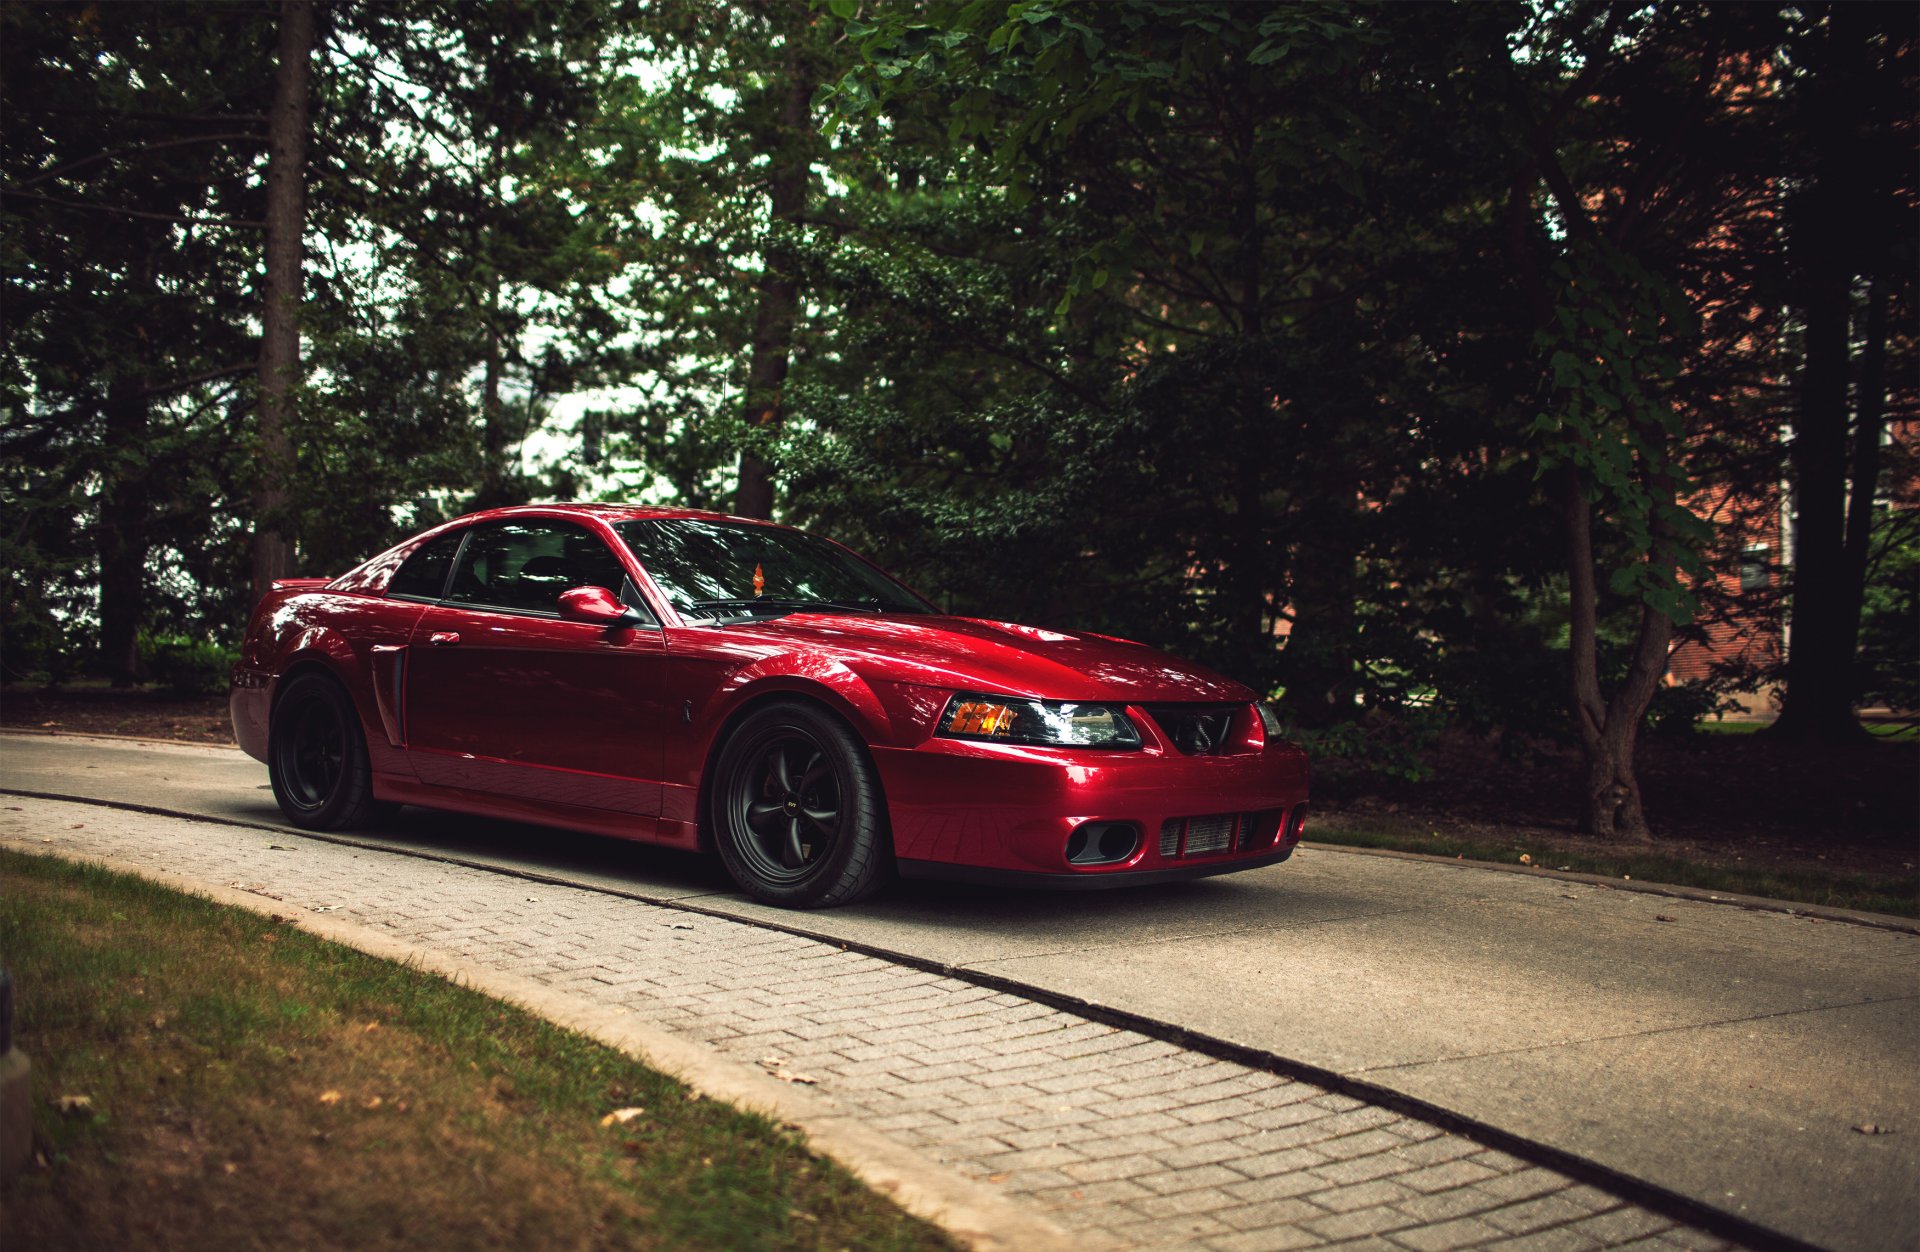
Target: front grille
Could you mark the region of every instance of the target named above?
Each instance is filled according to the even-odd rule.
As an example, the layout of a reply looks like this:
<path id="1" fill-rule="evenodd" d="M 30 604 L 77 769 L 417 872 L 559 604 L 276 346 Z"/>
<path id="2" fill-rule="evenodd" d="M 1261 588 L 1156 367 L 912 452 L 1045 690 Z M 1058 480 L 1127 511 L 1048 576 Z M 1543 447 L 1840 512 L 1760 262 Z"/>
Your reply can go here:
<path id="1" fill-rule="evenodd" d="M 1213 755 L 1231 750 L 1235 742 L 1235 720 L 1245 705 L 1163 704 L 1144 707 L 1178 751 L 1188 755 Z"/>
<path id="2" fill-rule="evenodd" d="M 1274 846 L 1287 813 L 1286 809 L 1271 809 L 1243 813 L 1208 815 L 1165 819 L 1159 831 L 1159 852 L 1162 859 L 1170 860 L 1222 852 L 1232 849 L 1254 851 Z"/>

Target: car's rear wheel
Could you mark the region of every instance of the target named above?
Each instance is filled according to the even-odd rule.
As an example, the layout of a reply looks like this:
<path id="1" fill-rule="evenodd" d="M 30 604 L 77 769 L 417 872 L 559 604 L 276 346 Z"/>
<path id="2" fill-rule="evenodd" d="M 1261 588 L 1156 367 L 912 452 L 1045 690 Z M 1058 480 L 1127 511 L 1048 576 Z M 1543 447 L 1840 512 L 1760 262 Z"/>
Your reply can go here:
<path id="1" fill-rule="evenodd" d="M 865 897 L 885 882 L 889 869 L 885 807 L 878 781 L 863 745 L 846 724 L 822 707 L 799 701 L 781 701 L 754 710 L 731 733 L 717 761 L 713 802 L 716 843 L 729 873 L 746 892 L 767 903 L 806 908 L 839 905 Z"/>
<path id="2" fill-rule="evenodd" d="M 307 829 L 334 829 L 366 824 L 378 809 L 371 790 L 371 771 L 359 718 L 346 691 L 330 676 L 312 672 L 294 677 L 276 703 L 270 723 L 268 762 L 273 793 L 284 815 L 293 823 Z"/>

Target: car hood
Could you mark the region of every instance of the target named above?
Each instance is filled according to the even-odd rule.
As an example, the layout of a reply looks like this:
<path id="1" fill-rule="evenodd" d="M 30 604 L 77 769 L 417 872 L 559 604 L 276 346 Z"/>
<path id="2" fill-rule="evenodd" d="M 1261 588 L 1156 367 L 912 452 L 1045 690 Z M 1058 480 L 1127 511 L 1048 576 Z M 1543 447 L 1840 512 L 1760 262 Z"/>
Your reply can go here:
<path id="1" fill-rule="evenodd" d="M 726 628 L 728 635 L 826 651 L 869 677 L 1040 698 L 1151 702 L 1201 701 L 1240 702 L 1257 698 L 1250 689 L 1209 670 L 1144 645 L 1093 634 L 1056 631 L 1017 624 L 951 616 L 891 615 L 881 616 L 799 613 L 765 622 L 743 623 Z"/>

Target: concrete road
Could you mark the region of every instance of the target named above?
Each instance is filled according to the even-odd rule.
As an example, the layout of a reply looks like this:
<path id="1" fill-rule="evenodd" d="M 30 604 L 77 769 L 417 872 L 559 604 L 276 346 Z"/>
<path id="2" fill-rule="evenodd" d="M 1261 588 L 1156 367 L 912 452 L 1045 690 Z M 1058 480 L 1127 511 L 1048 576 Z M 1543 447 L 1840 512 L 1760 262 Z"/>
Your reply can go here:
<path id="1" fill-rule="evenodd" d="M 1069 896 L 903 885 L 864 906 L 796 916 L 740 898 L 712 864 L 692 857 L 530 827 L 409 811 L 361 843 L 523 870 L 807 931 L 1085 1001 L 1373 1085 L 1605 1167 L 1806 1242 L 1847 1251 L 1920 1246 L 1920 935 L 1477 869 L 1309 848 L 1271 869 L 1170 887 Z M 9 734 L 0 740 L 0 787 L 280 826 L 261 765 L 232 750 Z"/>

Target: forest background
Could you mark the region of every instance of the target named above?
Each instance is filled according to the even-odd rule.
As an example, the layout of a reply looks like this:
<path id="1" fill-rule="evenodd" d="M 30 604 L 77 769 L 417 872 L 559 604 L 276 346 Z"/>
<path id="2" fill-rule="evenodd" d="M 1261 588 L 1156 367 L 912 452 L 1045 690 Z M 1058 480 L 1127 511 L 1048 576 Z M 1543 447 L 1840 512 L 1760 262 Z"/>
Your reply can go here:
<path id="1" fill-rule="evenodd" d="M 339 572 L 419 528 L 473 508 L 540 499 L 619 499 L 721 509 L 811 526 L 864 551 L 954 611 L 1134 637 L 1206 662 L 1272 695 L 1321 763 L 1417 779 L 1447 734 L 1511 755 L 1576 751 L 1580 826 L 1597 836 L 1647 837 L 1635 765 L 1648 724 L 1686 731 L 1735 693 L 1781 689 L 1780 743 L 1848 745 L 1863 705 L 1920 706 L 1920 512 L 1916 504 L 1915 18 L 1910 6 L 1825 4 L 957 2 L 384 0 L 52 5 L 0 4 L 0 664 L 9 683 L 216 681 L 265 579 Z M 1669 649 L 1718 621 L 1791 626 L 1790 643 L 1686 686 L 1663 682 Z M 1720 577 L 1752 557 L 1708 503 L 1783 497 L 1796 526 L 1758 578 Z"/>

